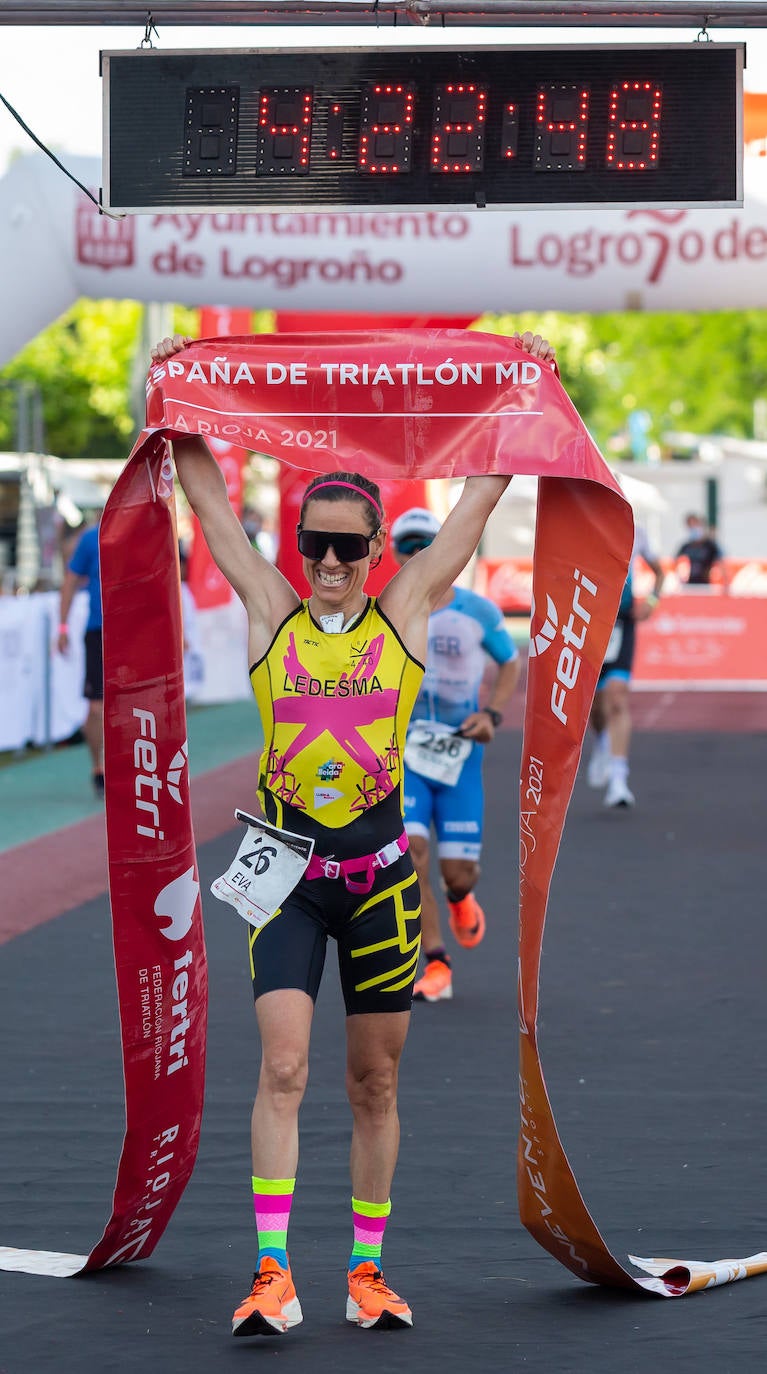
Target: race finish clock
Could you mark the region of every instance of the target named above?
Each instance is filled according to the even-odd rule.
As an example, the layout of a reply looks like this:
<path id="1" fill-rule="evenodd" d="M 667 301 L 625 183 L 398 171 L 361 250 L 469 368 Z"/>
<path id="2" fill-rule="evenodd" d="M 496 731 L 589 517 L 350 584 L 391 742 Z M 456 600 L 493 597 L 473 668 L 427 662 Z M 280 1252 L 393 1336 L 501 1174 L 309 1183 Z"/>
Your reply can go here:
<path id="1" fill-rule="evenodd" d="M 484 46 L 303 50 L 103 52 L 105 208 L 127 212 L 249 210 L 517 208 L 590 205 L 735 206 L 742 204 L 742 83 L 744 44 L 690 44 L 546 47 Z"/>

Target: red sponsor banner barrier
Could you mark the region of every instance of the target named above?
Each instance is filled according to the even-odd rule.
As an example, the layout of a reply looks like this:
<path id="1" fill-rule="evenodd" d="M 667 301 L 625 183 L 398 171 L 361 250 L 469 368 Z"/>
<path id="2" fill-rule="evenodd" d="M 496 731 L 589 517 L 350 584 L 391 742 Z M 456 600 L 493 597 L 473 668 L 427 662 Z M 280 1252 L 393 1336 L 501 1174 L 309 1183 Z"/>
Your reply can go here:
<path id="1" fill-rule="evenodd" d="M 728 557 L 712 569 L 710 587 L 687 589 L 684 573 L 688 563 L 684 559 L 660 558 L 664 576 L 664 597 L 677 593 L 703 594 L 722 593 L 726 582 L 729 595 L 767 597 L 767 560 Z M 533 558 L 527 557 L 488 558 L 481 556 L 476 559 L 475 589 L 494 600 L 508 614 L 529 612 L 531 607 Z M 653 590 L 655 574 L 637 555 L 633 576 L 635 594 L 641 599 Z"/>
<path id="2" fill-rule="evenodd" d="M 685 574 L 687 563 L 686 559 L 660 558 L 664 574 L 664 598 L 675 594 L 703 595 L 723 593 L 725 582 L 730 596 L 767 598 L 767 559 L 728 557 L 712 569 L 710 587 L 687 588 Z M 531 607 L 533 558 L 515 556 L 500 558 L 477 557 L 475 573 L 475 590 L 491 598 L 506 614 L 528 614 Z M 655 575 L 638 555 L 635 564 L 633 578 L 635 594 L 640 600 L 654 589 Z"/>
<path id="3" fill-rule="evenodd" d="M 667 587 L 678 588 L 670 594 L 665 590 L 653 615 L 639 624 L 632 678 L 637 687 L 669 687 L 699 685 L 710 689 L 767 689 L 767 659 L 763 647 L 767 640 L 767 595 L 746 595 L 748 589 L 767 588 L 767 565 L 761 560 L 726 559 L 724 569 L 731 594 L 725 594 L 721 577 L 709 587 L 685 588 L 677 573 L 675 559 L 662 559 Z M 490 598 L 508 615 L 528 615 L 532 604 L 533 559 L 518 557 L 501 559 L 477 558 L 474 589 Z M 653 589 L 655 577 L 639 558 L 634 573 L 634 586 L 639 601 Z"/>
<path id="4" fill-rule="evenodd" d="M 492 600 L 506 615 L 529 614 L 532 606 L 533 582 L 533 559 L 520 557 L 500 559 L 477 557 L 474 578 L 474 590 Z"/>
<path id="5" fill-rule="evenodd" d="M 767 689 L 767 598 L 703 594 L 691 591 L 677 596 L 663 596 L 652 616 L 641 623 L 637 637 L 633 676 L 637 684 L 665 686 L 699 683 L 711 688 Z"/>
<path id="6" fill-rule="evenodd" d="M 164 968 L 162 941 L 179 941 L 168 963 L 174 973 L 201 972 L 202 951 L 187 942 L 200 910 L 177 912 L 174 882 L 197 883 L 188 804 L 160 812 L 160 764 L 150 749 L 129 752 L 126 731 L 138 708 L 153 715 L 158 740 L 178 735 L 183 713 L 175 533 L 166 519 L 159 541 L 144 538 L 144 518 L 151 529 L 170 494 L 170 463 L 159 462 L 163 438 L 218 429 L 217 437 L 291 461 L 296 425 L 323 436 L 333 427 L 338 437 L 332 449 L 315 441 L 302 460 L 314 472 L 345 466 L 387 479 L 511 473 L 540 474 L 533 585 L 536 602 L 526 700 L 521 782 L 519 1002 L 522 1123 L 518 1155 L 518 1192 L 522 1220 L 538 1241 L 581 1279 L 672 1297 L 767 1269 L 767 1255 L 703 1265 L 663 1260 L 636 1260 L 648 1273 L 637 1278 L 610 1254 L 585 1206 L 560 1141 L 547 1094 L 537 1044 L 539 970 L 548 894 L 596 683 L 626 575 L 633 539 L 631 510 L 556 378 L 507 339 L 453 330 L 401 333 L 202 341 L 150 372 L 148 421 L 119 484 L 120 517 L 107 533 L 105 620 L 108 630 L 106 729 L 111 738 L 107 779 L 108 834 L 129 1122 L 118 1175 L 119 1212 L 87 1266 L 148 1255 L 170 1213 L 167 1203 L 158 1222 L 143 1219 L 154 1187 L 147 1183 L 146 1148 L 159 1127 L 148 1123 L 155 1097 L 142 1106 L 137 1089 L 146 1085 L 153 1052 L 142 1045 L 141 1001 L 135 994 L 135 969 Z M 160 1041 L 160 1075 L 183 1057 L 174 1043 L 183 1038 L 184 1095 L 170 1099 L 191 1133 L 202 1104 L 200 1019 L 193 1022 L 189 987 L 171 985 L 177 1037 Z M 168 1161 L 162 1192 L 170 1199 L 180 1196 L 191 1166 L 188 1152 Z M 138 840 L 131 832 L 138 798 L 146 802 L 149 834 Z M 156 620 L 145 612 L 148 585 L 165 607 Z M 170 928 L 160 933 L 147 908 L 157 890 L 154 915 L 171 914 Z M 111 556 L 124 520 L 130 557 Z M 173 841 L 160 837 L 168 814 L 174 819 Z M 173 623 L 173 648 L 164 633 Z"/>

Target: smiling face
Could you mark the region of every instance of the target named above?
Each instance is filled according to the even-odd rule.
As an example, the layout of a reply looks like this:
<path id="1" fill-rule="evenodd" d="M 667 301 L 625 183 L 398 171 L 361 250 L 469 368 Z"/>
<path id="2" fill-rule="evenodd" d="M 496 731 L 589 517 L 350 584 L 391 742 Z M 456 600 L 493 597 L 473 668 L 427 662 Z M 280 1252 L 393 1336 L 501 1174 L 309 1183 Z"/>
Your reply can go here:
<path id="1" fill-rule="evenodd" d="M 371 560 L 382 552 L 385 536 L 380 533 L 370 541 L 368 556 L 352 562 L 341 562 L 331 544 L 318 561 L 303 556 L 303 571 L 311 588 L 310 609 L 317 616 L 342 611 L 346 618 L 362 609 L 364 598 L 364 587 Z M 305 507 L 302 528 L 308 531 L 336 532 L 340 534 L 360 534 L 369 537 L 371 532 L 366 516 L 366 506 L 355 500 L 328 501 L 319 498 L 309 500 Z"/>

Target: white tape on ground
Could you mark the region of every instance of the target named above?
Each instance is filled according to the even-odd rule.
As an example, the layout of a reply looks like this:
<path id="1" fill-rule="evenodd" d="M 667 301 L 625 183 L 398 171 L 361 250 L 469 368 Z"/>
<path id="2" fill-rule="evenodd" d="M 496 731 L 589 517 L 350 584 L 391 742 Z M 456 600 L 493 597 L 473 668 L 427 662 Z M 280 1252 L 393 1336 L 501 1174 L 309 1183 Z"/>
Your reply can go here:
<path id="1" fill-rule="evenodd" d="M 71 1277 L 83 1268 L 87 1260 L 88 1256 L 55 1252 L 20 1249 L 0 1246 L 0 1270 L 47 1275 L 57 1277 Z"/>

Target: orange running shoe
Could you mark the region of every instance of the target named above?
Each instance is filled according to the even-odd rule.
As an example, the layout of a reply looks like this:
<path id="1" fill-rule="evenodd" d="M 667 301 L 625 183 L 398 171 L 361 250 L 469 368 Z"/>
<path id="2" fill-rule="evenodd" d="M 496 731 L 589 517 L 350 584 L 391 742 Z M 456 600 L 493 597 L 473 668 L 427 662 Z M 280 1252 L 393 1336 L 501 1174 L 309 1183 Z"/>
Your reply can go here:
<path id="1" fill-rule="evenodd" d="M 236 1310 L 233 1316 L 232 1329 L 233 1337 L 281 1334 L 302 1322 L 303 1315 L 289 1268 L 283 1269 L 274 1257 L 267 1255 L 262 1260 L 249 1295 Z"/>
<path id="2" fill-rule="evenodd" d="M 479 944 L 484 937 L 486 928 L 485 914 L 473 894 L 469 893 L 460 902 L 452 902 L 448 900 L 449 916 L 449 925 L 458 943 L 465 948 L 472 948 Z"/>
<path id="3" fill-rule="evenodd" d="M 387 1286 L 383 1274 L 374 1261 L 364 1261 L 348 1274 L 349 1293 L 346 1311 L 346 1319 L 361 1327 L 382 1329 L 413 1325 L 412 1312 L 407 1304 Z"/>
<path id="4" fill-rule="evenodd" d="M 414 1000 L 433 1002 L 452 999 L 453 993 L 451 968 L 440 959 L 433 959 L 427 963 L 422 977 L 414 984 L 413 995 Z"/>

